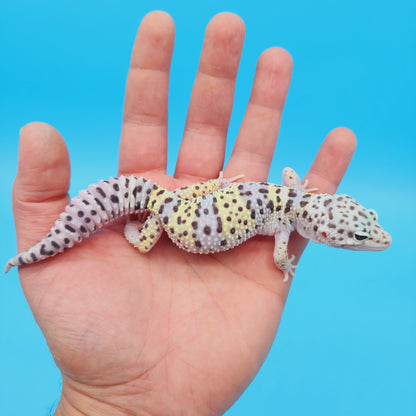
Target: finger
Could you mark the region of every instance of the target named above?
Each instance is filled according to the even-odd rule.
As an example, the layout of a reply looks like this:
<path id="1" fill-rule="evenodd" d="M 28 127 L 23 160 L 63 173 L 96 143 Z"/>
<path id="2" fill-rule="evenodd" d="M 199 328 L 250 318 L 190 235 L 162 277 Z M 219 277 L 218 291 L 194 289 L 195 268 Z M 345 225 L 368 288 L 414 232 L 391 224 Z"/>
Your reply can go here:
<path id="1" fill-rule="evenodd" d="M 305 178 L 308 180 L 308 188 L 318 187 L 318 193 L 335 193 L 338 186 L 346 171 L 354 153 L 356 145 L 356 138 L 354 134 L 351 130 L 344 128 L 336 128 L 330 132 L 322 144 Z M 290 251 L 295 253 L 296 257 L 300 255 L 308 242 L 298 234 L 294 234 L 290 242 Z"/>
<path id="2" fill-rule="evenodd" d="M 136 173 L 152 170 L 166 170 L 167 150 L 167 129 L 168 105 L 169 73 L 174 44 L 175 30 L 173 20 L 168 14 L 159 11 L 148 14 L 141 22 L 133 49 L 127 81 L 119 157 L 119 170 L 121 174 Z"/>
<path id="3" fill-rule="evenodd" d="M 320 148 L 306 176 L 309 186 L 318 188 L 318 192 L 325 193 L 334 193 L 343 177 L 354 153 L 356 145 L 356 138 L 353 132 L 346 128 L 338 128 L 331 131 L 326 138 Z"/>
<path id="4" fill-rule="evenodd" d="M 245 29 L 243 21 L 237 16 L 231 13 L 221 13 L 213 18 L 207 26 L 198 70 L 192 92 L 185 128 L 183 140 L 181 145 L 177 163 L 175 176 L 182 177 L 215 178 L 223 165 L 227 132 L 232 109 L 236 78 L 244 40 Z"/>
<path id="5" fill-rule="evenodd" d="M 265 51 L 259 58 L 249 103 L 231 156 L 226 168 L 226 177 L 244 173 L 248 179 L 261 181 L 266 179 L 273 156 L 280 126 L 283 109 L 290 82 L 292 70 L 292 59 L 286 51 L 280 48 L 272 48 Z"/>
<path id="6" fill-rule="evenodd" d="M 51 126 L 43 123 L 30 123 L 21 129 L 20 136 L 18 164 L 18 170 L 13 189 L 13 206 L 16 228 L 18 247 L 19 252 L 26 249 L 44 237 L 57 217 L 69 200 L 67 192 L 69 187 L 70 173 L 70 165 L 68 152 L 64 140 L 57 130 Z"/>

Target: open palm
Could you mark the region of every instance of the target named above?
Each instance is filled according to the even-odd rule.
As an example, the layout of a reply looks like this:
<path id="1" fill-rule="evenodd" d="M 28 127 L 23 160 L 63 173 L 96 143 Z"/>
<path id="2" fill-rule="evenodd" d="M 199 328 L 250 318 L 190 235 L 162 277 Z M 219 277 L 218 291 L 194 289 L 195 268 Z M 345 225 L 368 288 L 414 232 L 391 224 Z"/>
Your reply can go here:
<path id="1" fill-rule="evenodd" d="M 179 249 L 164 236 L 148 254 L 142 256 L 123 238 L 123 224 L 116 224 L 65 253 L 47 261 L 19 269 L 22 287 L 63 377 L 63 392 L 56 414 L 115 415 L 119 414 L 190 415 L 221 414 L 234 402 L 255 375 L 265 358 L 275 336 L 289 288 L 273 261 L 273 240 L 265 237 L 255 238 L 230 251 L 213 255 L 189 254 Z M 124 116 L 120 150 L 120 173 L 146 177 L 170 189 L 217 176 L 223 165 L 227 129 L 232 107 L 235 81 L 244 38 L 244 24 L 237 16 L 227 13 L 216 15 L 208 25 L 174 178 L 166 176 L 167 140 L 167 111 L 169 72 L 174 40 L 174 26 L 170 17 L 163 12 L 152 12 L 142 21 L 134 47 L 127 84 Z M 32 123 L 22 128 L 19 155 L 19 168 L 14 187 L 14 208 L 19 250 L 26 249 L 44 237 L 68 201 L 69 159 L 63 139 L 56 130 L 46 124 Z M 231 157 L 225 170 L 226 177 L 244 173 L 248 180 L 266 180 L 274 150 L 291 73 L 291 58 L 283 49 L 273 48 L 264 52 L 259 59 L 249 104 Z M 308 174 L 309 183 L 323 192 L 334 192 L 346 169 L 355 147 L 354 135 L 347 129 L 335 129 L 325 140 Z M 299 256 L 306 243 L 296 235 L 291 241 L 290 251 Z"/>

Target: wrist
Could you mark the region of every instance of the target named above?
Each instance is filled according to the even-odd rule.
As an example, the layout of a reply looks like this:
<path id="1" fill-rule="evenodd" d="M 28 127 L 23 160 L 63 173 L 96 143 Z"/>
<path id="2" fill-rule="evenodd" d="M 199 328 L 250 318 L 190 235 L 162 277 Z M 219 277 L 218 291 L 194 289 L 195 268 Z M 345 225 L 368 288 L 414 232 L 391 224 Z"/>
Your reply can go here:
<path id="1" fill-rule="evenodd" d="M 101 399 L 93 393 L 89 394 L 81 391 L 77 388 L 73 388 L 63 385 L 60 399 L 53 416 L 115 416 L 136 415 L 138 416 L 142 414 L 138 409 L 136 412 L 131 409 L 120 406 L 114 398 L 108 397 L 105 399 Z M 125 398 L 126 402 L 128 402 L 129 398 Z"/>

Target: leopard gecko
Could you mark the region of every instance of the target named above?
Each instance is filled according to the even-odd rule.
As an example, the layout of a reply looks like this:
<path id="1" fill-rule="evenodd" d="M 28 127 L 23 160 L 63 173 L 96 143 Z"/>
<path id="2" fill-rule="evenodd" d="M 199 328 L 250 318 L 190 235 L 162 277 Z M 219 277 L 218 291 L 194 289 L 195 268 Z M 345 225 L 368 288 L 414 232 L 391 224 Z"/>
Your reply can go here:
<path id="1" fill-rule="evenodd" d="M 287 248 L 290 234 L 295 230 L 302 236 L 314 242 L 347 249 L 376 251 L 388 248 L 392 238 L 378 223 L 376 211 L 365 208 L 350 196 L 316 193 L 301 183 L 297 174 L 290 167 L 283 170 L 283 186 L 262 182 L 236 182 L 242 175 L 227 180 L 220 174 L 219 178 L 169 191 L 142 177 L 122 176 L 101 181 L 80 192 L 62 212 L 47 236 L 37 244 L 9 260 L 5 269 L 6 274 L 11 267 L 41 261 L 62 252 L 87 238 L 97 230 L 123 216 L 145 213 L 150 213 L 142 224 L 128 219 L 124 231 L 125 238 L 142 253 L 148 252 L 156 243 L 164 230 L 178 247 L 192 253 L 206 254 L 229 250 L 256 235 L 274 236 L 275 242 L 273 254 L 274 263 L 284 274 L 284 282 L 295 274 L 294 254 L 289 258 Z"/>

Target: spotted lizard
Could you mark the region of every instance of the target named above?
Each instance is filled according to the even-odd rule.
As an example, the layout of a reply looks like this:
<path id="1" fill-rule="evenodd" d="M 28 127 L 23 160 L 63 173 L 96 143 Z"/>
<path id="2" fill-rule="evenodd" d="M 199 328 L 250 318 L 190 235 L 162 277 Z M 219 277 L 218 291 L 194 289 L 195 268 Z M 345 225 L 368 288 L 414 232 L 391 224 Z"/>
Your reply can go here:
<path id="1" fill-rule="evenodd" d="M 5 268 L 6 274 L 12 266 L 25 265 L 43 260 L 62 252 L 87 238 L 97 230 L 121 217 L 135 214 L 150 213 L 143 223 L 127 220 L 124 231 L 125 238 L 142 253 L 150 251 L 157 242 L 164 230 L 175 244 L 182 249 L 192 253 L 208 254 L 229 250 L 256 235 L 274 236 L 275 242 L 273 254 L 274 263 L 283 273 L 285 282 L 295 273 L 295 256 L 288 257 L 288 243 L 291 232 L 296 231 L 302 236 L 314 242 L 347 249 L 376 251 L 388 248 L 392 237 L 378 225 L 376 212 L 365 208 L 350 196 L 316 193 L 301 183 L 297 174 L 290 167 L 283 170 L 283 186 L 262 182 L 236 182 L 242 175 L 229 179 L 223 178 L 222 173 L 215 179 L 169 191 L 142 177 L 122 176 L 99 182 L 80 192 L 62 212 L 47 236 L 34 246 L 10 259 Z"/>

